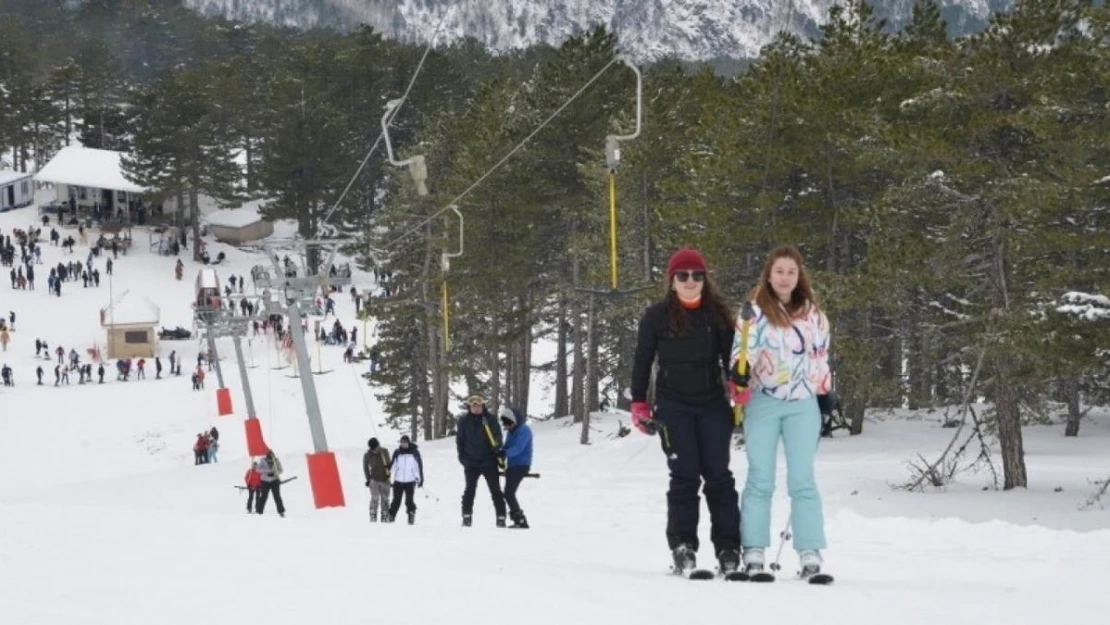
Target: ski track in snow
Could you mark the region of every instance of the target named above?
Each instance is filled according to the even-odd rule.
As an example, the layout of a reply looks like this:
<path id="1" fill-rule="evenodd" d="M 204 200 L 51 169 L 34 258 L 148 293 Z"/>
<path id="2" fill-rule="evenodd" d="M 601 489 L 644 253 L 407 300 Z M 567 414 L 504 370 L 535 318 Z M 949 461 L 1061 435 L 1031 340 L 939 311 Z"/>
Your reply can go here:
<path id="1" fill-rule="evenodd" d="M 1064 439 L 1061 426 L 1026 429 L 1030 487 L 1027 492 L 982 492 L 985 475 L 966 475 L 945 493 L 911 494 L 889 489 L 906 478 L 904 463 L 919 451 L 931 459 L 953 432 L 940 427 L 940 414 L 876 416 L 861 437 L 823 439 L 817 466 L 831 542 L 825 565 L 838 579 L 832 588 L 811 587 L 791 579 L 798 563 L 788 546 L 779 582 L 771 585 L 692 583 L 670 577 L 664 536 L 666 471 L 657 439 L 634 434 L 621 440 L 607 437 L 627 415 L 595 415 L 592 446 L 577 445 L 579 430 L 564 419 L 535 423 L 537 480 L 526 480 L 520 495 L 534 530 L 495 530 L 488 495 L 480 485 L 473 529 L 458 527 L 462 478 L 451 441 L 421 442 L 428 486 L 417 494 L 417 525 L 369 525 L 360 460 L 368 436 L 394 448 L 398 433 L 385 430 L 373 389 L 363 389 L 373 415 L 367 415 L 355 386 L 363 365 L 343 365 L 339 346 L 321 348 L 328 375 L 316 376 L 329 444 L 338 455 L 348 506 L 314 511 L 304 456 L 312 444 L 297 381 L 288 377 L 264 339 L 246 346 L 255 401 L 265 434 L 296 481 L 283 486 L 288 517 L 246 515 L 239 485 L 247 465 L 240 384 L 229 341 L 220 342 L 225 377 L 238 413 L 228 417 L 215 416 L 216 375 L 208 375 L 206 391 L 193 392 L 186 372 L 198 353 L 195 341 L 161 342 L 162 357 L 177 348 L 185 376 L 155 381 L 151 362 L 147 381 L 116 382 L 110 370 L 104 385 L 53 387 L 53 362 L 33 359 L 34 338 L 81 352 L 104 339 L 96 311 L 110 299 L 103 257 L 94 262 L 103 274 L 99 290 L 64 283 L 61 299 L 46 294 L 46 274 L 60 260 L 85 260 L 81 246 L 72 257 L 47 243 L 34 292 L 13 292 L 6 279 L 0 287 L 0 312 L 17 311 L 16 333 L 0 360 L 14 367 L 16 388 L 0 388 L 0 476 L 0 622 L 13 625 L 148 624 L 264 622 L 268 625 L 366 622 L 563 624 L 640 623 L 817 619 L 820 623 L 1002 623 L 1093 622 L 1110 610 L 1102 582 L 1110 565 L 1110 510 L 1076 510 L 1093 488 L 1087 481 L 1110 474 L 1110 413 L 1097 412 L 1085 422 L 1079 439 Z M 146 230 L 136 228 L 132 253 L 116 261 L 112 291 L 133 290 L 162 307 L 162 326 L 191 326 L 190 297 L 197 266 L 186 258 L 185 281 L 172 280 L 174 259 L 148 253 Z M 193 467 L 191 448 L 196 433 L 214 424 L 221 430 L 220 463 Z M 246 276 L 262 257 L 212 242 L 211 254 L 227 252 L 230 272 Z M 0 214 L 0 231 L 29 226 L 38 217 L 33 208 Z M 782 528 L 788 510 L 781 457 L 773 527 Z M 700 565 L 712 565 L 707 513 L 702 511 Z M 343 295 L 336 297 L 342 323 L 354 323 L 353 303 Z M 552 403 L 546 391 L 535 393 L 530 413 L 544 415 Z M 41 362 L 49 388 L 34 386 L 34 367 Z M 735 453 L 732 467 L 740 480 L 745 474 L 744 453 Z M 540 343 L 537 360 L 549 359 L 553 346 Z M 356 284 L 367 288 L 372 280 L 359 272 Z"/>

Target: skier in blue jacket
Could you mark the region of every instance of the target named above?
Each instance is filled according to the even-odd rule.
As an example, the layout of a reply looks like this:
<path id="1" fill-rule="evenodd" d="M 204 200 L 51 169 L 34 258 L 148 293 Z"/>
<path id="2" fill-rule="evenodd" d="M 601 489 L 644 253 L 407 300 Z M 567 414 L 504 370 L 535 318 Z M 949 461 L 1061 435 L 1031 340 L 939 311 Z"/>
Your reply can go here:
<path id="1" fill-rule="evenodd" d="M 503 448 L 506 464 L 504 496 L 509 508 L 509 515 L 512 522 L 512 528 L 527 529 L 529 525 L 516 497 L 517 489 L 530 470 L 533 453 L 533 436 L 523 411 L 502 407 L 500 411 L 500 419 L 507 433 Z"/>

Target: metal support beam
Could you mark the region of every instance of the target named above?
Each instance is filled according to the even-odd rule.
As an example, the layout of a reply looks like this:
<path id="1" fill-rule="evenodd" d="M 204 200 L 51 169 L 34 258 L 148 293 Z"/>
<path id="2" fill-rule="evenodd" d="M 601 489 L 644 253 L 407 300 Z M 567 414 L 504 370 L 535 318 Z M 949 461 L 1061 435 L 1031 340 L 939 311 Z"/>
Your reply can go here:
<path id="1" fill-rule="evenodd" d="M 246 365 L 241 346 L 241 337 L 238 335 L 234 335 L 233 340 L 242 386 L 246 401 L 248 418 L 256 418 L 256 414 Z"/>
<path id="2" fill-rule="evenodd" d="M 293 343 L 298 365 L 298 374 L 301 385 L 314 448 L 317 453 L 324 452 L 328 449 L 322 418 L 306 346 L 304 332 L 301 326 L 301 315 L 299 303 L 295 297 L 288 306 L 289 329 Z"/>
<path id="3" fill-rule="evenodd" d="M 209 350 L 208 357 L 209 362 L 214 365 L 216 371 L 218 383 L 220 388 L 226 388 L 223 377 L 215 342 L 215 337 L 213 331 L 211 322 L 208 322 L 206 336 Z"/>

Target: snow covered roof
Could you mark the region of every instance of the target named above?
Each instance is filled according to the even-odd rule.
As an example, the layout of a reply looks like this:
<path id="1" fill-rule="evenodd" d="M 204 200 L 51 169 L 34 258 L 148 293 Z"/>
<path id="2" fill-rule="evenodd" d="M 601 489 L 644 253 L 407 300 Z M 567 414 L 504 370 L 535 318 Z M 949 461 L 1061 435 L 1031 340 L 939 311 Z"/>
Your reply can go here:
<path id="1" fill-rule="evenodd" d="M 51 183 L 138 193 L 145 192 L 143 188 L 131 182 L 124 177 L 121 164 L 122 152 L 96 149 L 79 146 L 68 146 L 63 148 L 35 176 L 36 180 Z"/>
<path id="2" fill-rule="evenodd" d="M 263 219 L 259 214 L 256 206 L 245 206 L 237 209 L 224 209 L 215 211 L 206 215 L 205 218 L 209 225 L 233 228 L 248 226 Z"/>
<path id="3" fill-rule="evenodd" d="M 33 174 L 15 171 L 0 171 L 0 187 L 29 177 Z"/>
<path id="4" fill-rule="evenodd" d="M 160 318 L 160 308 L 142 296 L 133 294 L 129 291 L 126 291 L 116 298 L 114 302 L 101 309 L 101 324 L 106 327 L 113 325 L 119 326 L 128 325 L 154 325 L 158 323 Z"/>

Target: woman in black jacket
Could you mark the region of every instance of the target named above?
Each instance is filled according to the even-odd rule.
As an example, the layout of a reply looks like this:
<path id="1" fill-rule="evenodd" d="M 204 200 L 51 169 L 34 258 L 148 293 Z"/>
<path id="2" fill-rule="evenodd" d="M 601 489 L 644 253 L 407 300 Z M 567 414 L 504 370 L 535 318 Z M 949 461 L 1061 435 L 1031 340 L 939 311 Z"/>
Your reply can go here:
<path id="1" fill-rule="evenodd" d="M 732 314 L 708 276 L 705 260 L 695 249 L 681 249 L 667 263 L 668 288 L 666 298 L 648 307 L 640 322 L 631 385 L 633 424 L 647 434 L 659 433 L 670 471 L 666 537 L 673 556 L 675 574 L 687 574 L 696 568 L 695 554 L 699 545 L 697 531 L 699 508 L 698 490 L 703 480 L 711 519 L 711 537 L 722 575 L 736 571 L 739 565 L 740 519 L 735 481 L 729 467 L 733 420 L 725 389 L 724 374 L 728 367 L 735 330 Z M 654 406 L 647 405 L 647 391 L 654 361 L 657 365 Z"/>

